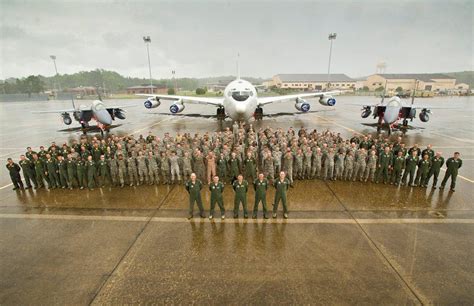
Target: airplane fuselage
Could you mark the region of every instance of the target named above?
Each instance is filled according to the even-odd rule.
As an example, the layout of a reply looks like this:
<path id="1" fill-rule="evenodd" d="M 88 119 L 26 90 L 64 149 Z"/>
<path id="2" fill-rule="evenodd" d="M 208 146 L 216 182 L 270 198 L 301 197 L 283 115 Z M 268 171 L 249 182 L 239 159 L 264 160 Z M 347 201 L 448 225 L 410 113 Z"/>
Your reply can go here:
<path id="1" fill-rule="evenodd" d="M 224 90 L 224 97 L 223 104 L 226 114 L 234 121 L 248 121 L 253 115 L 257 107 L 258 103 L 257 96 L 257 92 L 254 86 L 250 82 L 240 79 L 238 79 L 233 81 L 226 86 Z"/>

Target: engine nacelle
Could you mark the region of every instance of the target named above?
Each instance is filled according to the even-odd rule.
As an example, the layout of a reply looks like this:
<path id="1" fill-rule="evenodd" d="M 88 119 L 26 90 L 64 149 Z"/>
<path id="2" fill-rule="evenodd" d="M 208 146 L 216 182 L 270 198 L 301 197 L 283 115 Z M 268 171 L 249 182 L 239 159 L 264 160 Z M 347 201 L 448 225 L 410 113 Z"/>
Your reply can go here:
<path id="1" fill-rule="evenodd" d="M 364 108 L 361 114 L 362 119 L 363 118 L 366 118 L 370 116 L 372 112 L 370 107 L 365 107 L 367 108 Z"/>
<path id="2" fill-rule="evenodd" d="M 120 109 L 115 109 L 114 112 L 114 117 L 118 118 L 122 120 L 124 120 L 126 117 L 124 111 L 123 111 Z"/>
<path id="3" fill-rule="evenodd" d="M 72 120 L 69 114 L 70 113 L 64 113 L 63 112 L 62 117 L 64 124 L 69 125 L 72 123 Z"/>
<path id="4" fill-rule="evenodd" d="M 424 109 L 420 112 L 419 117 L 422 122 L 428 122 L 430 118 L 429 115 L 430 111 L 426 109 Z"/>
<path id="5" fill-rule="evenodd" d="M 158 107 L 161 104 L 159 100 L 154 97 L 149 97 L 144 103 L 145 108 L 150 109 Z"/>
<path id="6" fill-rule="evenodd" d="M 176 114 L 181 112 L 183 111 L 185 107 L 179 99 L 178 101 L 171 105 L 169 109 L 172 114 Z"/>
<path id="7" fill-rule="evenodd" d="M 310 110 L 310 105 L 306 100 L 299 98 L 296 99 L 295 107 L 298 111 L 307 112 Z"/>
<path id="8" fill-rule="evenodd" d="M 332 96 L 328 95 L 324 95 L 319 99 L 319 103 L 322 105 L 327 106 L 335 106 L 336 102 L 336 99 Z"/>

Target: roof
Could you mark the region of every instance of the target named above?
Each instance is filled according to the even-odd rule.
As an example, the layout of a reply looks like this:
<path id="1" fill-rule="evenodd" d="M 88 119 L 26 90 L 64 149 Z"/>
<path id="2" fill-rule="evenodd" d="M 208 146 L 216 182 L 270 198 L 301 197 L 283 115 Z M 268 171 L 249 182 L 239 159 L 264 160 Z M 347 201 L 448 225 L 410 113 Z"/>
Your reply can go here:
<path id="1" fill-rule="evenodd" d="M 162 88 L 167 88 L 165 87 L 167 86 L 159 84 L 161 85 L 155 86 L 157 85 L 150 86 L 152 85 L 142 85 L 127 87 L 127 89 L 150 89 L 152 87 L 153 89 Z"/>
<path id="2" fill-rule="evenodd" d="M 279 74 L 275 77 L 279 77 L 282 82 L 328 82 L 328 74 Z M 355 80 L 351 78 L 344 74 L 330 74 L 330 82 L 355 82 Z"/>
<path id="3" fill-rule="evenodd" d="M 415 79 L 420 80 L 426 82 L 432 81 L 434 79 L 455 79 L 455 77 L 452 77 L 448 75 L 439 73 L 429 73 L 425 74 L 376 74 L 378 75 L 384 77 L 382 78 L 391 79 Z"/>

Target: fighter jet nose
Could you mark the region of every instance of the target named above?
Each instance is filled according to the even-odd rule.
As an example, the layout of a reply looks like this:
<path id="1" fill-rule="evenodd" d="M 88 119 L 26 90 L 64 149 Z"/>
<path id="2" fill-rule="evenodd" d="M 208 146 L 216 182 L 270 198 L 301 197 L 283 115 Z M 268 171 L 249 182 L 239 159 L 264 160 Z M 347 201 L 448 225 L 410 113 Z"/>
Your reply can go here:
<path id="1" fill-rule="evenodd" d="M 105 110 L 98 112 L 97 117 L 98 121 L 103 124 L 106 125 L 111 125 L 112 123 L 112 119 L 109 113 Z"/>

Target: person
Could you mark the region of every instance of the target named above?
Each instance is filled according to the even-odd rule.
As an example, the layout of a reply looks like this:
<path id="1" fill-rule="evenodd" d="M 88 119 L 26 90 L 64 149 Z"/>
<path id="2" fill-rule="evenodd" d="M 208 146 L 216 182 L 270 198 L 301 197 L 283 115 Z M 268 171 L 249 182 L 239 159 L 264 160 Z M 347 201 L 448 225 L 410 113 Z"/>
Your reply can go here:
<path id="1" fill-rule="evenodd" d="M 21 175 L 20 173 L 21 169 L 19 165 L 13 162 L 12 158 L 8 158 L 7 161 L 6 168 L 8 169 L 11 180 L 14 186 L 13 190 L 24 189 L 24 187 L 23 183 L 21 179 Z"/>
<path id="2" fill-rule="evenodd" d="M 45 162 L 46 166 L 46 175 L 50 183 L 50 188 L 52 189 L 56 189 L 54 188 L 59 187 L 59 179 L 58 175 L 57 164 L 55 160 L 53 159 L 49 153 L 48 152 L 45 156 L 46 160 Z"/>
<path id="3" fill-rule="evenodd" d="M 63 190 L 64 189 L 68 187 L 67 170 L 67 164 L 62 155 L 58 155 L 57 158 L 57 163 L 58 173 L 60 186 Z"/>
<path id="4" fill-rule="evenodd" d="M 37 185 L 35 176 L 33 168 L 33 161 L 29 159 L 27 159 L 25 155 L 21 155 L 20 158 L 19 164 L 21 167 L 23 172 L 23 176 L 26 184 L 26 189 L 28 189 L 32 188 L 31 182 L 32 183 L 33 183 L 35 189 L 37 189 Z"/>
<path id="5" fill-rule="evenodd" d="M 147 157 L 148 169 L 149 185 L 153 185 L 154 184 L 158 185 L 159 183 L 159 168 L 157 159 L 155 155 L 153 155 L 153 152 L 149 151 Z"/>
<path id="6" fill-rule="evenodd" d="M 249 182 L 253 182 L 256 178 L 256 162 L 254 158 L 252 157 L 252 153 L 250 152 L 247 153 L 247 157 L 244 161 L 244 163 L 245 179 Z"/>
<path id="7" fill-rule="evenodd" d="M 430 179 L 433 175 L 433 181 L 432 188 L 434 189 L 438 188 L 436 186 L 438 181 L 438 177 L 440 172 L 440 170 L 444 163 L 444 159 L 442 156 L 442 152 L 436 152 L 435 156 L 431 159 L 431 165 L 429 173 L 427 179 L 426 177 L 425 185 L 428 185 Z"/>
<path id="8" fill-rule="evenodd" d="M 146 183 L 149 184 L 149 179 L 147 163 L 147 157 L 143 154 L 143 150 L 138 152 L 137 163 L 137 170 L 140 184 L 143 185 Z"/>
<path id="9" fill-rule="evenodd" d="M 201 191 L 203 185 L 202 183 L 197 177 L 195 173 L 191 173 L 190 180 L 185 183 L 185 188 L 187 191 L 189 195 L 189 201 L 188 220 L 192 218 L 193 218 L 194 204 L 195 203 L 196 203 L 199 209 L 201 218 L 205 218 L 203 204 L 202 206 Z"/>
<path id="10" fill-rule="evenodd" d="M 78 183 L 80 189 L 83 190 L 87 185 L 86 167 L 86 163 L 84 159 L 83 158 L 79 158 L 76 163 L 76 168 Z"/>
<path id="11" fill-rule="evenodd" d="M 67 179 L 69 189 L 72 190 L 74 185 L 76 168 L 76 163 L 74 159 L 73 160 L 72 155 L 70 152 L 68 155 L 67 153 L 66 167 L 67 171 L 68 181 Z"/>
<path id="12" fill-rule="evenodd" d="M 225 157 L 224 153 L 221 152 L 217 161 L 217 170 L 219 178 L 224 182 L 226 181 L 227 177 L 227 160 Z"/>
<path id="13" fill-rule="evenodd" d="M 394 185 L 399 186 L 402 173 L 403 170 L 405 166 L 405 159 L 403 156 L 403 151 L 399 150 L 398 152 L 397 150 L 397 156 L 394 158 L 393 163 L 393 169 L 392 173 L 391 184 L 396 184 Z"/>
<path id="14" fill-rule="evenodd" d="M 244 218 L 248 218 L 247 203 L 247 199 L 248 183 L 247 181 L 243 179 L 243 175 L 242 174 L 238 174 L 237 178 L 238 179 L 233 182 L 233 188 L 235 192 L 234 201 L 234 206 L 233 217 L 238 219 L 238 215 L 240 203 L 242 204 L 244 214 Z"/>
<path id="15" fill-rule="evenodd" d="M 216 203 L 217 203 L 220 209 L 221 213 L 221 219 L 224 220 L 225 218 L 225 210 L 223 200 L 223 195 L 222 195 L 224 188 L 224 184 L 222 183 L 217 175 L 214 175 L 213 180 L 213 182 L 209 184 L 209 189 L 211 193 L 210 204 L 210 208 L 209 219 L 213 220 L 214 211 Z"/>
<path id="16" fill-rule="evenodd" d="M 87 157 L 87 161 L 85 167 L 86 167 L 87 177 L 88 186 L 89 190 L 93 190 L 96 184 L 95 185 L 96 175 L 96 164 L 94 160 L 92 155 L 90 155 Z"/>
<path id="17" fill-rule="evenodd" d="M 445 175 L 441 184 L 440 189 L 444 189 L 445 186 L 449 178 L 451 177 L 451 182 L 450 191 L 453 192 L 455 191 L 456 180 L 458 173 L 458 168 L 459 170 L 462 166 L 462 161 L 460 158 L 460 154 L 459 152 L 455 152 L 453 157 L 449 158 L 446 162 L 446 167 L 447 167 Z"/>
<path id="18" fill-rule="evenodd" d="M 423 159 L 419 162 L 418 167 L 417 176 L 415 180 L 415 185 L 426 188 L 427 186 L 425 182 L 428 176 L 431 164 L 431 162 L 429 158 L 429 154 L 425 154 L 424 156 L 423 154 Z"/>
<path id="19" fill-rule="evenodd" d="M 349 150 L 347 154 L 346 155 L 344 163 L 344 180 L 346 181 L 350 181 L 353 175 L 354 160 L 353 151 Z"/>
<path id="20" fill-rule="evenodd" d="M 112 185 L 112 181 L 108 162 L 105 160 L 105 156 L 101 154 L 99 161 L 97 165 L 98 175 L 100 178 L 100 186 L 103 187 L 105 186 L 105 182 L 107 181 L 109 185 Z"/>
<path id="21" fill-rule="evenodd" d="M 206 159 L 207 165 L 207 172 L 206 170 L 207 176 L 207 183 L 210 184 L 211 184 L 211 177 L 213 181 L 216 174 L 216 158 L 214 152 L 210 151 L 207 155 Z"/>
<path id="22" fill-rule="evenodd" d="M 266 199 L 266 192 L 268 188 L 268 181 L 263 173 L 259 173 L 257 178 L 253 183 L 255 194 L 255 201 L 253 209 L 253 213 L 252 218 L 256 220 L 258 212 L 258 207 L 260 202 L 262 203 L 263 217 L 268 220 L 267 212 Z"/>
<path id="23" fill-rule="evenodd" d="M 138 186 L 140 185 L 138 174 L 136 159 L 132 153 L 131 152 L 128 154 L 127 165 L 128 169 L 129 181 L 131 188 L 135 183 L 137 187 Z"/>
<path id="24" fill-rule="evenodd" d="M 374 183 L 376 174 L 378 158 L 375 150 L 370 150 L 370 152 L 367 158 L 364 182 L 366 182 L 369 180 Z"/>
<path id="25" fill-rule="evenodd" d="M 237 178 L 239 174 L 240 170 L 240 165 L 239 161 L 235 152 L 233 152 L 231 153 L 231 157 L 228 161 L 230 171 L 231 183 L 233 184 L 234 182 Z"/>
<path id="26" fill-rule="evenodd" d="M 407 179 L 408 175 L 410 176 L 408 184 L 408 186 L 414 186 L 413 182 L 415 178 L 416 168 L 419 162 L 419 159 L 417 150 L 412 150 L 410 155 L 406 158 L 405 163 L 405 169 L 403 175 L 402 181 L 402 185 L 405 186 L 406 184 Z"/>
<path id="27" fill-rule="evenodd" d="M 171 180 L 172 184 L 176 184 L 176 178 L 179 184 L 181 182 L 181 178 L 179 166 L 179 162 L 180 158 L 176 155 L 176 151 L 172 151 L 171 154 L 171 156 L 169 158 L 170 168 Z"/>
<path id="28" fill-rule="evenodd" d="M 277 212 L 280 201 L 282 202 L 284 217 L 286 219 L 288 218 L 287 197 L 287 191 L 290 185 L 290 181 L 286 178 L 286 173 L 282 170 L 279 175 L 279 178 L 275 181 L 273 185 L 276 190 L 275 195 L 273 209 L 273 213 L 272 217 L 275 218 L 277 217 Z"/>
<path id="29" fill-rule="evenodd" d="M 118 154 L 117 164 L 118 170 L 118 177 L 117 181 L 120 183 L 120 187 L 123 188 L 125 183 L 125 179 L 127 175 L 127 166 L 126 161 L 123 156 L 123 154 Z"/>
<path id="30" fill-rule="evenodd" d="M 388 146 L 384 148 L 384 152 L 379 155 L 378 162 L 377 176 L 376 183 L 378 183 L 382 181 L 382 176 L 383 178 L 383 183 L 386 184 L 389 182 L 389 171 L 392 165 L 393 156 L 391 152 L 390 151 L 390 146 L 389 148 Z"/>

